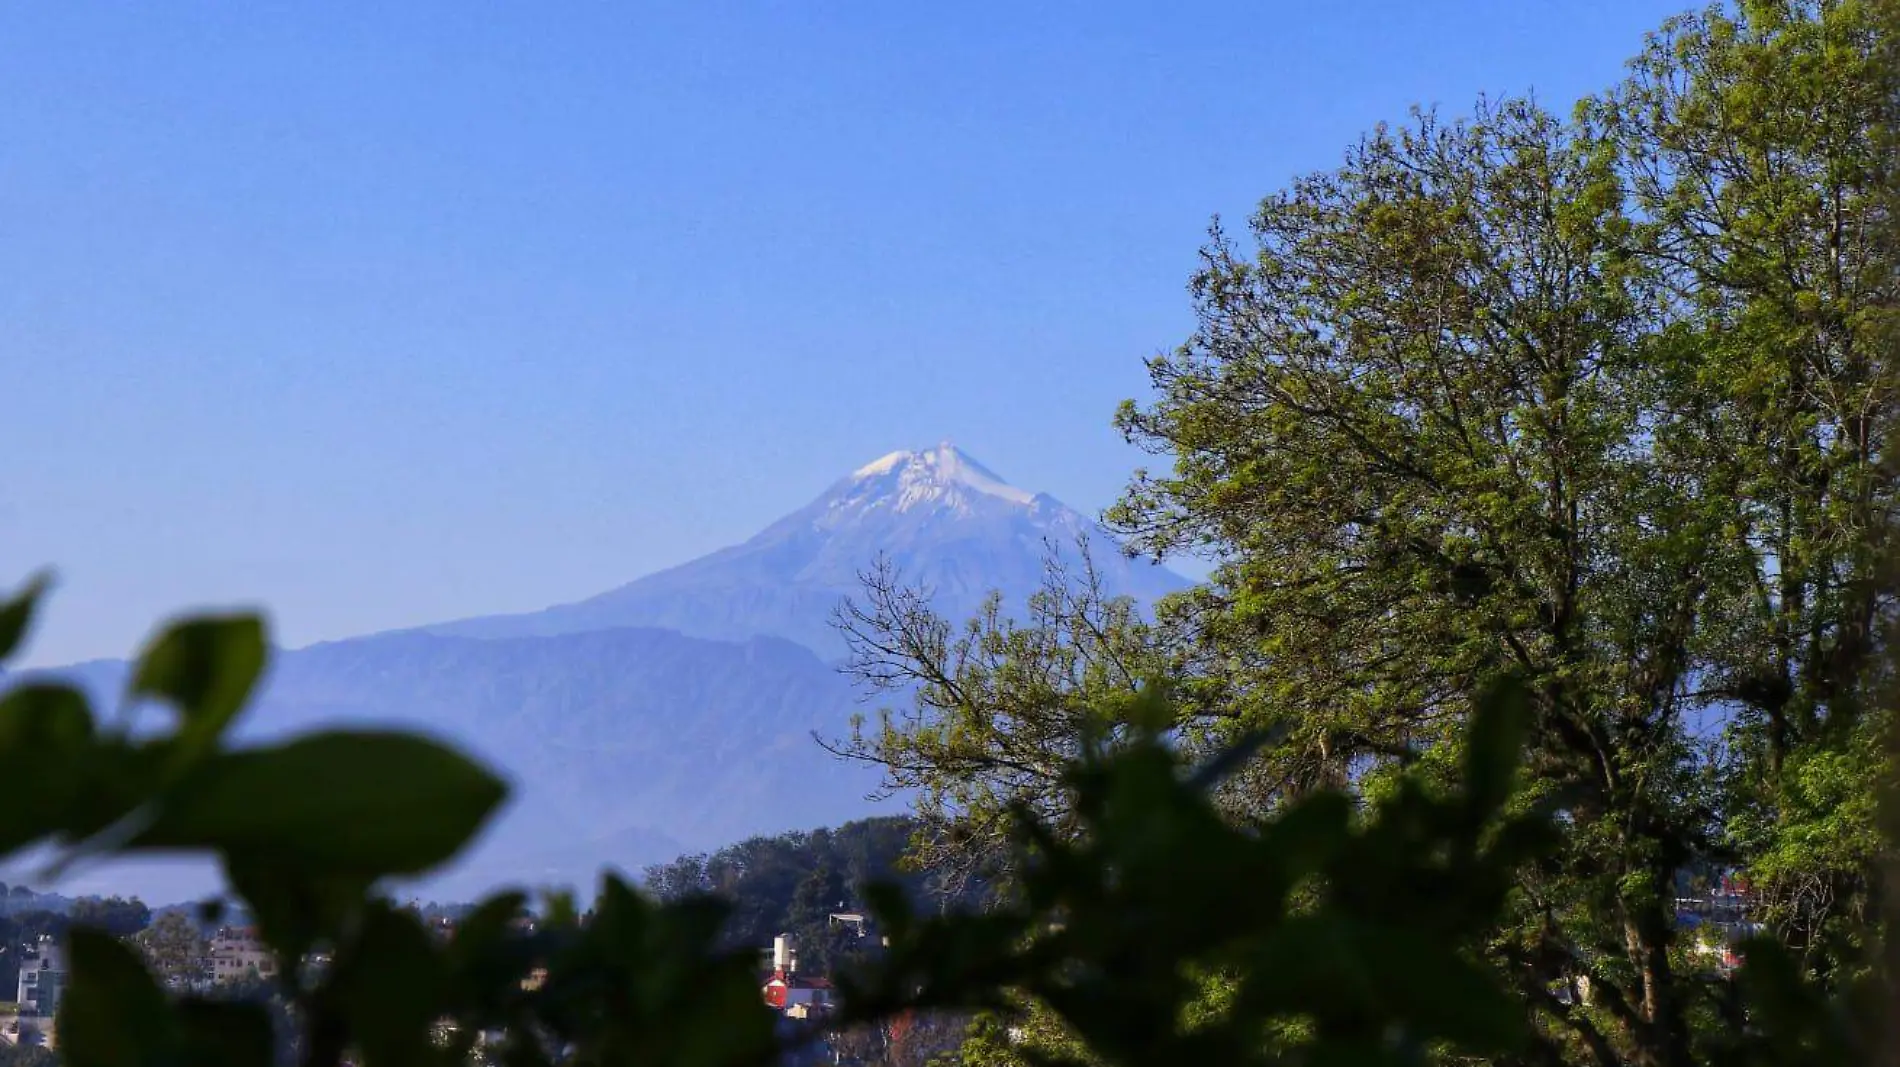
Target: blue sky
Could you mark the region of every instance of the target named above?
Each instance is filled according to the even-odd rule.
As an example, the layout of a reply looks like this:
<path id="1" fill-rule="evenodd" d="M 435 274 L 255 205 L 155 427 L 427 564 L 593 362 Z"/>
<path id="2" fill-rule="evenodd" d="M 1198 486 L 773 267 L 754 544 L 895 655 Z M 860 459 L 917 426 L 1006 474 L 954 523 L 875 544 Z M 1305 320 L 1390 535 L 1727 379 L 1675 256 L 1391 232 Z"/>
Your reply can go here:
<path id="1" fill-rule="evenodd" d="M 44 663 L 129 653 L 157 618 L 188 605 L 268 604 L 285 644 L 574 599 L 744 537 L 876 455 L 950 438 L 1016 484 L 1098 510 L 1142 459 L 1109 428 L 1115 404 L 1144 390 L 1141 359 L 1183 340 L 1192 322 L 1184 285 L 1211 216 L 1237 221 L 1296 173 L 1331 166 L 1357 133 L 1420 102 L 1459 112 L 1479 94 L 1532 91 L 1556 106 L 1611 83 L 1646 31 L 1682 4 L 1589 0 L 1374 3 L 365 3 L 0 3 L 0 583 L 52 563 L 62 582 L 29 660 Z"/>

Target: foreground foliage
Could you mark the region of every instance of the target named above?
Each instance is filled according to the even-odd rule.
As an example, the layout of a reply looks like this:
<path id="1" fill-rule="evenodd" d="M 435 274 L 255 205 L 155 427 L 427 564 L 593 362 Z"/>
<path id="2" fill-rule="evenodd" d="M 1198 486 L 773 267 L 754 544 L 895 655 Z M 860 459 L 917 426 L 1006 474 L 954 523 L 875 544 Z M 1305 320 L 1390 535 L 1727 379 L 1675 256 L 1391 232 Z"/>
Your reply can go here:
<path id="1" fill-rule="evenodd" d="M 377 890 L 384 879 L 441 864 L 469 840 L 505 794 L 492 774 L 439 743 L 390 732 L 329 733 L 269 746 L 231 749 L 224 738 L 265 663 L 264 631 L 255 618 L 202 618 L 166 629 L 141 658 L 132 694 L 162 697 L 174 710 L 169 729 L 101 727 L 80 692 L 43 682 L 19 683 L 0 697 L 0 749 L 39 754 L 36 800 L 9 810 L 3 828 L 14 848 L 52 841 L 70 858 L 163 850 L 212 854 L 282 960 L 281 1017 L 265 999 L 166 995 L 136 947 L 83 924 L 68 932 L 72 979 L 59 1017 L 62 1059 L 76 1067 L 143 1064 L 261 1067 L 291 1056 L 304 1065 L 433 1063 L 746 1065 L 775 1062 L 823 1036 L 783 1030 L 761 1004 L 754 949 L 721 949 L 728 905 L 703 894 L 659 904 L 610 875 L 587 913 L 556 897 L 532 931 L 516 924 L 529 901 L 513 892 L 481 902 L 447 941 Z M 1528 689 L 1506 681 L 1478 702 L 1453 787 L 1426 775 L 1403 775 L 1363 812 L 1342 791 L 1315 792 L 1255 823 L 1237 826 L 1209 801 L 1209 789 L 1252 756 L 1260 737 L 1193 768 L 1164 739 L 1176 714 L 1156 685 L 1104 706 L 1062 779 L 1075 824 L 1060 836 L 1022 806 L 1012 830 L 1020 881 L 1012 903 L 987 912 L 920 917 L 897 882 L 865 888 L 891 947 L 871 963 L 842 973 L 840 1030 L 923 1011 L 1011 1012 L 1029 998 L 1058 1022 L 1062 1038 L 1045 1051 L 1003 1040 L 1017 1054 L 1052 1062 L 1413 1064 L 1448 1055 L 1502 1059 L 1529 1048 L 1533 1033 L 1500 971 L 1479 950 L 1522 870 L 1556 843 L 1553 801 L 1518 788 L 1515 773 L 1530 723 Z M 1749 959 L 1762 993 L 1735 1063 L 1843 1062 L 1847 1029 L 1822 1009 L 1770 941 Z M 0 655 L 16 642 L 37 595 L 35 589 L 0 612 Z M 54 789 L 58 774 L 110 790 Z"/>

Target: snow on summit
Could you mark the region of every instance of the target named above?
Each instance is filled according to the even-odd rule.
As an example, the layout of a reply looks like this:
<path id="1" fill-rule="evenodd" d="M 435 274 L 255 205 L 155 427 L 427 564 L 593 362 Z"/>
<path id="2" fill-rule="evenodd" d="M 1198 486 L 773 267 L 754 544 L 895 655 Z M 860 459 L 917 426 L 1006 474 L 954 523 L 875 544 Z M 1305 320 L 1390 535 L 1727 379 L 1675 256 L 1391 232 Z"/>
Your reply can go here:
<path id="1" fill-rule="evenodd" d="M 852 479 L 862 479 L 887 473 L 912 459 L 916 454 L 910 451 L 901 450 L 892 452 L 853 472 Z"/>
<path id="2" fill-rule="evenodd" d="M 1033 505 L 1036 495 L 1015 488 L 947 441 L 930 450 L 893 452 L 857 470 L 851 477 L 855 491 L 846 498 L 859 505 L 882 503 L 885 497 L 892 498 L 895 510 L 904 511 L 925 504 L 945 504 L 955 507 L 966 502 L 961 497 L 968 491 L 1023 506 Z"/>

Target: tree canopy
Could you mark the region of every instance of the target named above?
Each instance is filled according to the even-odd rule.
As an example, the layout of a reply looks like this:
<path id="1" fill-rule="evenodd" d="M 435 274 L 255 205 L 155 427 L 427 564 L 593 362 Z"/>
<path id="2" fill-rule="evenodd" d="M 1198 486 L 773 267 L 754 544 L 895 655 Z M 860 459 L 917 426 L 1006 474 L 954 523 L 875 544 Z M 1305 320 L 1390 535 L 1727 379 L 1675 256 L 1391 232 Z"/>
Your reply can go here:
<path id="1" fill-rule="evenodd" d="M 718 945 L 738 953 L 767 950 L 779 933 L 790 934 L 796 942 L 801 972 L 822 976 L 868 947 L 858 932 L 831 922 L 833 913 L 865 913 L 867 887 L 876 884 L 899 887 L 914 909 L 930 911 L 970 907 L 979 899 L 973 892 L 957 896 L 942 889 L 937 878 L 904 862 L 918 824 L 902 816 L 853 821 L 834 828 L 751 838 L 708 854 L 693 854 L 646 868 L 642 887 L 657 900 L 673 902 L 707 894 L 726 902 L 729 912 Z"/>
<path id="2" fill-rule="evenodd" d="M 855 617 L 863 665 L 900 650 L 900 676 L 923 683 L 914 714 L 889 717 L 856 751 L 889 767 L 891 782 L 982 803 L 951 807 L 944 839 L 981 828 L 964 815 L 1053 799 L 1034 773 L 1072 752 L 1080 726 L 1071 709 L 1102 701 L 1100 678 L 1046 669 L 1118 643 L 1160 667 L 1181 695 L 1176 742 L 1191 746 L 1263 733 L 1272 738 L 1221 795 L 1231 819 L 1254 820 L 1321 790 L 1380 799 L 1398 775 L 1451 775 L 1477 693 L 1506 670 L 1524 678 L 1535 724 L 1526 742 L 1534 799 L 1560 805 L 1562 840 L 1513 892 L 1484 946 L 1535 1023 L 1540 1056 L 1552 1061 L 1685 1066 L 1725 1054 L 1737 1031 L 1733 981 L 1681 933 L 1676 888 L 1698 872 L 1744 871 L 1772 928 L 1811 980 L 1843 997 L 1878 966 L 1879 796 L 1889 777 L 1886 631 L 1893 619 L 1896 257 L 1892 5 L 1753 1 L 1673 19 L 1647 41 L 1623 82 L 1560 117 L 1528 99 L 1483 100 L 1465 119 L 1424 111 L 1363 137 L 1336 168 L 1303 176 L 1262 203 L 1241 239 L 1216 225 L 1192 285 L 1199 326 L 1184 346 L 1149 361 L 1153 397 L 1123 406 L 1117 425 L 1168 465 L 1136 476 L 1109 518 L 1140 552 L 1208 557 L 1213 580 L 1165 605 L 1154 628 L 1124 612 L 1098 637 L 1096 607 L 977 620 L 965 636 L 874 574 Z"/>

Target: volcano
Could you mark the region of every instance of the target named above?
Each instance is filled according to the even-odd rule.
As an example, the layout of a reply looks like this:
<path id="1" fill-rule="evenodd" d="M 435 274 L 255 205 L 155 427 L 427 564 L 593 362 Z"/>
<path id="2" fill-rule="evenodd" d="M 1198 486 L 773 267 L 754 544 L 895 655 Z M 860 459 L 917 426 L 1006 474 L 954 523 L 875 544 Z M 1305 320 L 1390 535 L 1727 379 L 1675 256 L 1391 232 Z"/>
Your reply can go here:
<path id="1" fill-rule="evenodd" d="M 955 620 L 973 615 L 992 592 L 1001 595 L 1006 608 L 1019 607 L 1042 582 L 1051 551 L 1074 561 L 1080 545 L 1086 544 L 1105 593 L 1148 603 L 1189 583 L 1163 566 L 1126 557 L 1098 523 L 1048 495 L 1019 490 L 949 442 L 930 449 L 892 452 L 841 478 L 806 506 L 776 521 L 746 541 L 577 602 L 524 614 L 476 618 L 426 628 L 434 634 L 487 638 L 545 636 L 633 626 L 669 629 L 694 637 L 740 641 L 763 636 L 795 640 L 828 659 L 844 654 L 843 641 L 831 626 L 833 611 L 842 600 L 859 592 L 861 572 L 881 557 L 892 563 L 903 581 L 930 589 L 933 608 Z"/>

